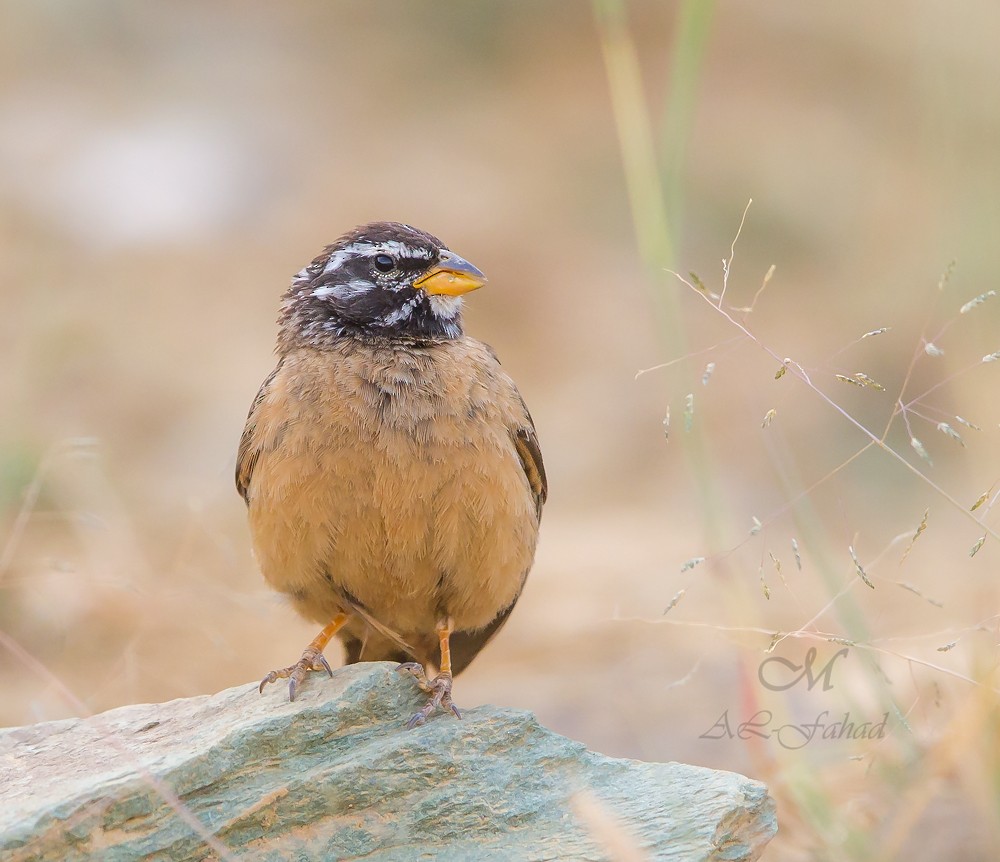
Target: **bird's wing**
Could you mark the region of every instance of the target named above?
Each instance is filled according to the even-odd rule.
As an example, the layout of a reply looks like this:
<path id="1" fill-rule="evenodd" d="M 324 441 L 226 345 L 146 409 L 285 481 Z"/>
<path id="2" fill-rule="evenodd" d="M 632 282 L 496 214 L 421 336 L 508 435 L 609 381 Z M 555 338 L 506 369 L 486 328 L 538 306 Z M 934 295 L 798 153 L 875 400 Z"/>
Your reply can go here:
<path id="1" fill-rule="evenodd" d="M 527 406 L 512 380 L 507 377 L 513 399 L 520 405 L 523 415 L 520 420 L 512 424 L 508 429 L 535 499 L 536 511 L 540 522 L 542 508 L 547 498 L 547 481 L 542 457 L 533 420 Z M 501 364 L 498 356 L 491 346 L 483 342 L 479 342 L 499 368 Z"/>
<path id="2" fill-rule="evenodd" d="M 249 485 L 261 451 L 261 439 L 256 433 L 256 416 L 258 409 L 269 391 L 271 384 L 281 367 L 280 362 L 278 367 L 267 377 L 261 386 L 251 406 L 238 449 L 235 475 L 236 489 L 243 499 L 249 506 Z"/>
<path id="3" fill-rule="evenodd" d="M 526 422 L 519 427 L 510 429 L 511 436 L 533 496 L 539 521 L 547 495 L 547 481 L 541 452 L 532 418 L 522 399 Z M 485 627 L 476 631 L 454 633 L 450 639 L 453 674 L 457 675 L 468 665 L 504 625 L 516 604 L 528 575 L 525 570 L 520 588 L 512 603 L 503 610 Z"/>
<path id="4" fill-rule="evenodd" d="M 547 498 L 547 481 L 542 457 L 533 421 L 525 405 L 524 410 L 527 421 L 526 426 L 515 429 L 512 433 L 512 438 L 534 498 L 538 517 L 540 522 L 543 505 Z"/>

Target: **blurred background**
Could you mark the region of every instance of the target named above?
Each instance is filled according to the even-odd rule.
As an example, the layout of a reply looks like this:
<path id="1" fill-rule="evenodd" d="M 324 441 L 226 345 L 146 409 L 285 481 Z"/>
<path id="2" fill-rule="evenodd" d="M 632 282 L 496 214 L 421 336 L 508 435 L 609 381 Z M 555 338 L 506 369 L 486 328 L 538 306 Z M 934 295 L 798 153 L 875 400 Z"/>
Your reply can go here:
<path id="1" fill-rule="evenodd" d="M 232 484 L 236 448 L 251 399 L 272 367 L 277 301 L 294 273 L 340 233 L 370 219 L 404 220 L 431 231 L 490 275 L 490 286 L 466 302 L 466 330 L 493 345 L 531 406 L 551 483 L 537 563 L 510 624 L 455 686 L 462 707 L 489 702 L 533 710 L 546 725 L 610 755 L 691 762 L 762 778 L 778 801 L 780 831 L 765 859 L 988 859 L 1000 850 L 1000 742 L 997 695 L 1000 366 L 981 362 L 1000 347 L 1000 188 L 1000 7 L 995 4 L 730 2 L 358 3 L 73 3 L 14 0 L 0 10 L 0 718 L 7 726 L 248 685 L 297 657 L 315 632 L 264 586 L 250 555 L 244 507 Z"/>

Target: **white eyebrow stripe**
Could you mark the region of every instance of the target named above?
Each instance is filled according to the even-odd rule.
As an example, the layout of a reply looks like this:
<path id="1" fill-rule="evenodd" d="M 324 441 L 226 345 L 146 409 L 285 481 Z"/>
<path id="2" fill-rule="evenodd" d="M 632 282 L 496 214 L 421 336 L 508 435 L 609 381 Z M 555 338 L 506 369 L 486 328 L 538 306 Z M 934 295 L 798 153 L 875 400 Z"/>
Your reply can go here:
<path id="1" fill-rule="evenodd" d="M 370 250 L 363 255 L 369 257 L 379 254 L 388 254 L 395 257 L 430 259 L 425 250 L 421 248 L 415 248 L 399 241 L 390 240 L 370 245 Z"/>
<path id="2" fill-rule="evenodd" d="M 348 299 L 362 294 L 374 289 L 375 285 L 371 282 L 363 279 L 355 279 L 343 284 L 323 285 L 312 291 L 312 296 L 321 299 L 330 296 L 335 296 L 341 299 Z"/>
<path id="3" fill-rule="evenodd" d="M 323 269 L 323 273 L 327 274 L 339 268 L 352 254 L 353 245 L 338 251 L 329 258 Z"/>
<path id="4" fill-rule="evenodd" d="M 339 250 L 329 258 L 323 269 L 325 275 L 337 269 L 347 260 L 353 257 L 371 258 L 379 254 L 387 254 L 394 257 L 430 261 L 436 259 L 439 253 L 437 250 L 429 250 L 423 247 L 414 247 L 396 240 L 388 240 L 379 242 L 374 242 L 361 241 L 352 243 Z"/>

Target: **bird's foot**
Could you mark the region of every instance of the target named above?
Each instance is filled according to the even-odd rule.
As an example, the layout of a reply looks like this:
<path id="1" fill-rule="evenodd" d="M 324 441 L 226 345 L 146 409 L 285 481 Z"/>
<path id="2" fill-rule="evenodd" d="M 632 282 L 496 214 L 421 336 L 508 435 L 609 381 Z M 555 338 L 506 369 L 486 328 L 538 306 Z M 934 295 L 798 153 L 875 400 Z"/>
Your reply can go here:
<path id="1" fill-rule="evenodd" d="M 406 728 L 410 729 L 425 722 L 427 718 L 437 710 L 450 711 L 458 718 L 462 718 L 461 712 L 453 702 L 451 697 L 452 685 L 452 673 L 442 673 L 432 680 L 428 680 L 423 666 L 417 662 L 406 662 L 397 667 L 396 671 L 411 673 L 421 690 L 431 695 L 427 704 L 407 721 Z"/>
<path id="2" fill-rule="evenodd" d="M 326 671 L 331 678 L 333 676 L 332 669 L 321 651 L 310 645 L 303 653 L 302 658 L 293 665 L 280 670 L 272 670 L 262 679 L 258 689 L 262 694 L 265 686 L 280 679 L 288 679 L 289 700 L 294 701 L 297 690 L 310 671 Z"/>

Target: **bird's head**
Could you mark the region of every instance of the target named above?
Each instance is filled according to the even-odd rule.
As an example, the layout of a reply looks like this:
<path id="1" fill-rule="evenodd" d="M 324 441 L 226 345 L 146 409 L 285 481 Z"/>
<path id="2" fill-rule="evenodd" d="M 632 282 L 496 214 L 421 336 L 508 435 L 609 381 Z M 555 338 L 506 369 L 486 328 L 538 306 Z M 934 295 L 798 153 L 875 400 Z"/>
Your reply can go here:
<path id="1" fill-rule="evenodd" d="M 284 297 L 280 317 L 281 341 L 286 344 L 305 344 L 322 347 L 344 337 L 371 340 L 429 341 L 457 338 L 462 334 L 461 317 L 462 295 L 486 284 L 486 277 L 477 268 L 445 247 L 436 237 L 403 223 L 378 222 L 361 226 L 341 237 L 295 276 Z"/>

